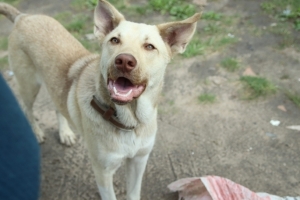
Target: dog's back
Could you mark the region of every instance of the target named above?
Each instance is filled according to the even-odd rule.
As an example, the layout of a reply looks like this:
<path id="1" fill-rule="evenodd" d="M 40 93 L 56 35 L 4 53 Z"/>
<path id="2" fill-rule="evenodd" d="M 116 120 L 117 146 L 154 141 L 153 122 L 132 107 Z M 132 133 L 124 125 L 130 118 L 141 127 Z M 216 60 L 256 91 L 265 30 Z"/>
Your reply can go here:
<path id="1" fill-rule="evenodd" d="M 14 72 L 19 87 L 19 91 L 24 103 L 23 108 L 37 135 L 40 142 L 43 142 L 43 133 L 37 125 L 31 112 L 34 101 L 40 89 L 41 83 L 45 82 L 48 91 L 57 109 L 67 118 L 69 118 L 66 105 L 67 103 L 68 92 L 70 88 L 72 80 L 67 79 L 70 67 L 81 58 L 91 53 L 83 47 L 81 43 L 77 40 L 58 22 L 54 19 L 50 17 L 42 15 L 31 15 L 23 14 L 15 8 L 5 3 L 0 3 L 0 14 L 4 15 L 15 24 L 9 38 L 9 60 L 10 66 Z"/>

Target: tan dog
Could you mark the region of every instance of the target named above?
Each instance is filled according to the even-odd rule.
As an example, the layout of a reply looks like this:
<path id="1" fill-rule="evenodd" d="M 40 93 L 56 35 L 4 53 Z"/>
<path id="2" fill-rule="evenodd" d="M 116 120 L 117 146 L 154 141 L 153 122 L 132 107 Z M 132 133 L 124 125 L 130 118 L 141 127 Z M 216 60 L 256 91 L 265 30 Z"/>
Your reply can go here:
<path id="1" fill-rule="evenodd" d="M 64 27 L 52 18 L 41 15 L 27 15 L 4 3 L 0 3 L 0 13 L 5 15 L 15 24 L 9 39 L 9 62 L 20 88 L 20 94 L 23 100 L 25 112 L 39 141 L 44 142 L 44 134 L 34 119 L 32 107 L 42 83 L 44 83 L 56 107 L 59 125 L 60 142 L 70 145 L 75 142 L 75 136 L 69 127 L 82 134 L 87 147 L 102 200 L 116 200 L 113 188 L 113 175 L 123 161 L 126 161 L 127 173 L 127 200 L 140 200 L 141 182 L 148 158 L 154 144 L 157 127 L 157 111 L 158 97 L 163 85 L 163 80 L 165 69 L 173 55 L 184 52 L 196 29 L 196 23 L 201 14 L 197 14 L 183 21 L 161 24 L 156 26 L 129 22 L 110 4 L 104 0 L 100 0 L 96 8 L 94 17 L 95 25 L 94 32 L 103 47 L 100 55 L 93 55 L 81 45 Z"/>

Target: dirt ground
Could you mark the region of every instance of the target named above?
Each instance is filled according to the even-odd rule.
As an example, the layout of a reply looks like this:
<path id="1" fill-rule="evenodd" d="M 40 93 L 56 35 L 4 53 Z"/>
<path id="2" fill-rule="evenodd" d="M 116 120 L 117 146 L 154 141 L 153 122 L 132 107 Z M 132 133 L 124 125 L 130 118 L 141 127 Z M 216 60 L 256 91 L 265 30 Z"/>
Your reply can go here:
<path id="1" fill-rule="evenodd" d="M 256 36 L 243 29 L 249 21 L 254 26 L 263 29 L 274 21 L 260 10 L 260 0 L 219 0 L 212 3 L 206 8 L 225 13 L 241 13 L 241 21 L 238 25 L 238 33 L 239 41 L 224 51 L 218 51 L 208 55 L 185 59 L 178 57 L 167 69 L 164 87 L 160 102 L 158 123 L 159 127 L 155 146 L 149 160 L 143 181 L 142 192 L 142 200 L 163 199 L 167 200 L 176 199 L 175 195 L 170 193 L 166 186 L 173 181 L 180 178 L 197 176 L 216 175 L 225 177 L 243 185 L 254 191 L 265 192 L 281 196 L 300 196 L 300 133 L 285 127 L 292 125 L 300 125 L 300 109 L 284 95 L 284 91 L 280 90 L 273 95 L 255 100 L 241 100 L 238 96 L 242 89 L 239 79 L 246 67 L 251 67 L 254 72 L 271 80 L 280 88 L 287 88 L 300 94 L 300 54 L 292 47 L 281 49 L 276 47 L 280 41 L 279 37 L 270 33 Z M 44 88 L 40 93 L 35 106 L 35 112 L 41 126 L 46 133 L 46 142 L 41 145 L 42 163 L 42 173 L 41 200 L 65 200 L 100 199 L 96 186 L 90 163 L 80 137 L 76 145 L 69 147 L 64 146 L 59 143 L 57 123 L 54 108 Z M 51 1 L 23 0 L 18 6 L 23 12 L 34 13 L 44 13 L 52 16 L 61 11 L 68 10 L 70 0 L 55 0 Z M 220 60 L 226 56 L 237 57 L 243 66 L 237 73 L 230 73 L 219 66 Z M 115 174 L 114 183 L 115 189 L 118 199 L 125 199 L 125 172 L 123 167 Z M 216 94 L 217 102 L 210 104 L 202 104 L 196 99 L 203 92 L 210 92 Z M 0 35 L 9 35 L 11 27 L 9 20 L 0 18 Z M 2 72 L 15 92 L 16 87 L 11 77 Z M 282 123 L 278 126 L 270 125 L 270 120 L 278 120 Z M 280 104 L 286 108 L 286 112 L 277 108 Z M 282 79 L 282 75 L 288 75 L 289 79 Z"/>

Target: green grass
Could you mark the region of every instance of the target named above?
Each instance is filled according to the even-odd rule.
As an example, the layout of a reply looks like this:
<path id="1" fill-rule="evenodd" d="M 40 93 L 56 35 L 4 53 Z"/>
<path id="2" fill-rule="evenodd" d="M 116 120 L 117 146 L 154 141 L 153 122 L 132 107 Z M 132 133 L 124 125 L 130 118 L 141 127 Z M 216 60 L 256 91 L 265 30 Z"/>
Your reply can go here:
<path id="1" fill-rule="evenodd" d="M 188 45 L 186 50 L 182 55 L 187 58 L 195 56 L 204 54 L 204 52 L 206 48 L 206 44 L 199 40 L 198 39 L 194 39 L 194 41 L 193 39 L 189 45 Z"/>
<path id="2" fill-rule="evenodd" d="M 65 26 L 68 31 L 72 32 L 76 32 L 81 33 L 85 29 L 85 25 L 87 20 L 87 17 L 82 16 L 84 17 L 77 16 L 79 17 L 76 17 L 69 23 Z"/>
<path id="3" fill-rule="evenodd" d="M 294 25 L 294 29 L 299 31 L 300 29 L 300 1 L 298 0 L 283 0 L 285 1 L 279 0 L 268 0 L 261 3 L 261 8 L 267 13 L 278 19 L 280 21 L 291 23 Z"/>
<path id="4" fill-rule="evenodd" d="M 213 11 L 207 11 L 209 12 L 204 12 L 201 17 L 202 20 L 211 20 L 218 21 L 222 19 L 223 15 L 219 13 L 217 13 Z"/>
<path id="5" fill-rule="evenodd" d="M 93 52 L 98 51 L 99 49 L 99 45 L 97 41 L 91 40 L 91 41 L 85 38 L 85 34 L 89 34 L 93 33 L 93 19 L 89 16 L 82 14 L 78 14 L 74 15 L 70 12 L 63 12 L 56 15 L 55 18 L 56 19 L 61 23 L 62 23 L 65 28 L 77 39 L 81 42 L 84 47 Z"/>
<path id="6" fill-rule="evenodd" d="M 0 50 L 2 50 L 6 51 L 8 47 L 8 38 L 6 37 L 2 37 L 4 38 L 0 38 Z"/>
<path id="7" fill-rule="evenodd" d="M 221 66 L 226 69 L 226 70 L 230 72 L 234 72 L 239 69 L 239 65 L 238 61 L 234 58 L 226 58 L 221 61 Z"/>
<path id="8" fill-rule="evenodd" d="M 204 27 L 204 31 L 209 34 L 214 35 L 212 34 L 216 34 L 222 31 L 221 27 L 220 26 L 220 22 L 216 22 L 218 23 L 208 23 L 208 25 Z"/>
<path id="9" fill-rule="evenodd" d="M 0 71 L 2 71 L 8 67 L 8 57 L 2 57 L 4 58 L 0 58 Z"/>
<path id="10" fill-rule="evenodd" d="M 288 92 L 286 94 L 287 96 L 296 106 L 300 108 L 300 95 L 294 94 L 296 93 Z"/>
<path id="11" fill-rule="evenodd" d="M 162 13 L 163 14 L 167 13 L 173 16 L 177 19 L 184 19 L 189 17 L 196 13 L 196 6 L 187 2 L 183 0 L 149 0 L 147 7 L 155 11 L 158 11 Z"/>
<path id="12" fill-rule="evenodd" d="M 236 38 L 232 38 L 225 36 L 225 37 L 220 34 L 216 34 L 218 35 L 210 37 L 208 35 L 204 35 L 200 41 L 199 37 L 200 39 L 202 35 L 198 35 L 194 36 L 194 37 L 190 43 L 187 47 L 185 52 L 182 55 L 183 57 L 188 58 L 199 55 L 203 55 L 207 54 L 220 50 L 225 47 L 236 42 L 237 41 Z"/>
<path id="13" fill-rule="evenodd" d="M 12 4 L 18 1 L 19 0 L 0 0 L 0 2 L 3 2 Z"/>
<path id="14" fill-rule="evenodd" d="M 215 102 L 216 98 L 216 96 L 212 94 L 204 93 L 202 94 L 198 97 L 198 99 L 200 103 L 211 103 Z"/>
<path id="15" fill-rule="evenodd" d="M 264 96 L 275 93 L 276 92 L 276 88 L 273 83 L 272 83 L 268 80 L 264 78 L 260 77 L 246 76 L 242 76 L 240 79 L 245 85 L 244 95 L 246 99 L 253 99 L 257 98 L 261 96 Z"/>

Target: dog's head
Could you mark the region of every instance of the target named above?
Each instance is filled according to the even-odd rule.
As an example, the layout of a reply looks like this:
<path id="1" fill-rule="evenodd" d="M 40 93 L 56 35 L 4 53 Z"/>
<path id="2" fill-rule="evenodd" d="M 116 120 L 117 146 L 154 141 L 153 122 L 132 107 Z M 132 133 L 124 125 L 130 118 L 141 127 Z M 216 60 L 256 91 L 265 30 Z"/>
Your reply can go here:
<path id="1" fill-rule="evenodd" d="M 95 34 L 102 44 L 101 67 L 100 72 L 107 84 L 107 88 L 113 101 L 118 104 L 125 104 L 130 102 L 144 93 L 153 92 L 153 88 L 162 87 L 164 72 L 166 67 L 173 55 L 184 52 L 187 45 L 191 39 L 196 29 L 196 21 L 200 18 L 200 14 L 196 14 L 190 18 L 185 20 L 157 25 L 148 25 L 126 21 L 123 15 L 114 7 L 109 3 L 103 0 L 99 0 L 98 4 L 95 10 L 94 17 L 95 24 L 94 31 Z"/>

